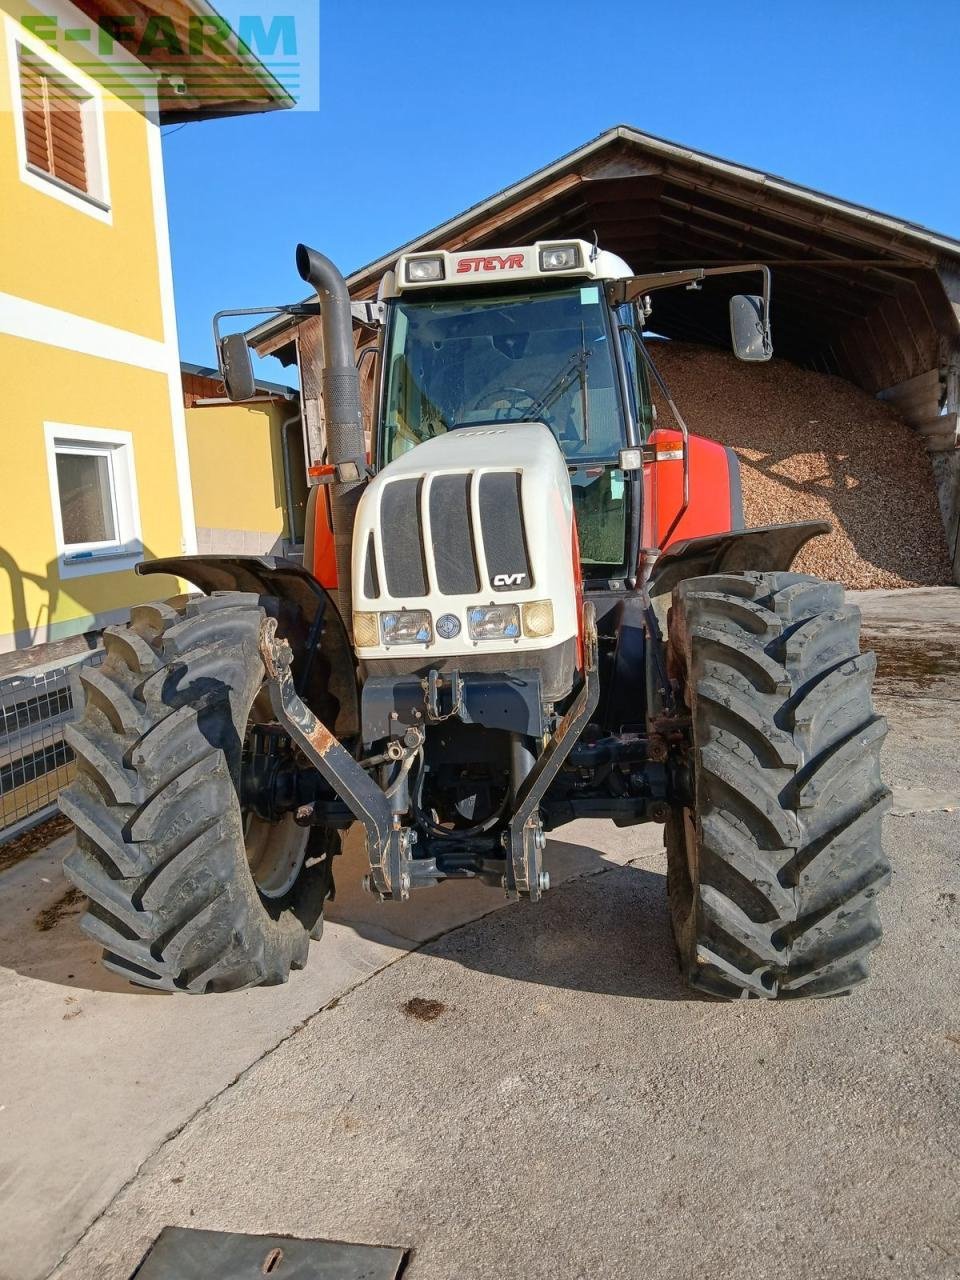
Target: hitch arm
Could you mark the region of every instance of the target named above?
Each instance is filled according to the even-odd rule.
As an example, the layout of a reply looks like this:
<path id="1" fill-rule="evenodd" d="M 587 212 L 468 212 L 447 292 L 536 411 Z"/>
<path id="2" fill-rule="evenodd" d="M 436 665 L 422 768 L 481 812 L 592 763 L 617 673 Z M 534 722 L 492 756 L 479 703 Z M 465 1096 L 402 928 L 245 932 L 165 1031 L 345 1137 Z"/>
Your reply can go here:
<path id="1" fill-rule="evenodd" d="M 286 641 L 276 639 L 277 620 L 269 617 L 263 620 L 260 635 L 260 654 L 265 668 L 269 693 L 274 714 L 306 756 L 346 804 L 365 830 L 372 885 L 381 896 L 396 899 L 407 899 L 412 881 L 409 872 L 411 833 L 396 823 L 388 797 L 299 697 L 292 676 L 292 651 Z"/>
<path id="2" fill-rule="evenodd" d="M 546 747 L 524 779 L 517 793 L 515 810 L 507 832 L 509 845 L 505 881 L 505 887 L 536 901 L 540 898 L 542 889 L 540 874 L 542 831 L 536 817 L 541 801 L 585 727 L 599 700 L 598 646 L 594 604 L 588 601 L 583 605 L 584 681 L 579 692 Z"/>

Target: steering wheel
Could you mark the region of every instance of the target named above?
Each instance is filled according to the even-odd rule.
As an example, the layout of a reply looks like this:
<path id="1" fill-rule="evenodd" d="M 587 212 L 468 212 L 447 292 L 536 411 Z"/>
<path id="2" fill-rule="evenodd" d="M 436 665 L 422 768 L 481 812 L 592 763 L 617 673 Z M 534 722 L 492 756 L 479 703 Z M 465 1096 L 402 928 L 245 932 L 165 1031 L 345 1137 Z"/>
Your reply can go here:
<path id="1" fill-rule="evenodd" d="M 494 421 L 506 420 L 506 416 L 513 410 L 519 410 L 523 407 L 530 408 L 536 406 L 538 399 L 526 388 L 515 386 L 507 386 L 491 392 L 483 393 L 473 401 L 467 412 L 478 412 L 486 407 L 499 401 L 506 401 L 506 405 L 498 405 L 493 417 Z M 522 401 L 526 402 L 525 406 L 520 405 Z"/>

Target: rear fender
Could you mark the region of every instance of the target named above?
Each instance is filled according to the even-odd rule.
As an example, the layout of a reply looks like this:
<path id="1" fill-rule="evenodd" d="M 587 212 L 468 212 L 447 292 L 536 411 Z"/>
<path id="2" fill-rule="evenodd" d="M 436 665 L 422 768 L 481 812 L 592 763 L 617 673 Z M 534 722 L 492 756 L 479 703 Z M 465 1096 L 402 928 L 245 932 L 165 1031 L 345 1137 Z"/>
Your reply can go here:
<path id="1" fill-rule="evenodd" d="M 767 572 L 788 571 L 801 547 L 813 538 L 830 532 L 833 526 L 823 520 L 760 527 L 688 539 L 671 545 L 655 563 L 646 589 L 652 611 L 660 633 L 646 655 L 646 672 L 649 682 L 648 709 L 653 710 L 659 701 L 658 689 L 666 690 L 668 686 L 663 644 L 668 632 L 668 615 L 674 588 L 686 579 L 730 572 Z"/>

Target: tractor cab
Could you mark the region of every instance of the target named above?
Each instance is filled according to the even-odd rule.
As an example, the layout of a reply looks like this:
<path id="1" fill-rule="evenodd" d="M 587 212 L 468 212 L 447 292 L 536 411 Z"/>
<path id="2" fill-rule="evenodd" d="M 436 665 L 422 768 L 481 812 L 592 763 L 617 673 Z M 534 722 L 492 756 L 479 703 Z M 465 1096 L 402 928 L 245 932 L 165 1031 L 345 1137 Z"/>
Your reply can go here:
<path id="1" fill-rule="evenodd" d="M 622 452 L 640 444 L 651 415 L 646 371 L 637 362 L 630 333 L 638 317 L 632 304 L 611 308 L 605 292 L 606 281 L 630 278 L 630 269 L 621 258 L 578 241 L 505 249 L 490 253 L 404 254 L 379 291 L 385 312 L 375 454 L 378 470 L 429 439 L 470 427 L 540 422 L 549 429 L 563 455 L 569 473 L 583 569 L 587 578 L 622 579 L 627 574 L 631 506 L 638 503 L 622 464 Z"/>

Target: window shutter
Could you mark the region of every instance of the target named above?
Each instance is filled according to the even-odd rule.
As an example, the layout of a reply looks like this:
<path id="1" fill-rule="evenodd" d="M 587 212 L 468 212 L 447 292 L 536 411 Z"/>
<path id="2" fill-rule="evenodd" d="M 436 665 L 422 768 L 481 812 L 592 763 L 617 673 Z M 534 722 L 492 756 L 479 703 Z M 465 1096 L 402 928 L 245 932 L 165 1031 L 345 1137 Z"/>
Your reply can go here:
<path id="1" fill-rule="evenodd" d="M 20 68 L 27 155 L 30 164 L 83 192 L 89 191 L 85 153 L 82 109 L 83 97 L 72 91 L 31 58 L 21 53 Z"/>
<path id="2" fill-rule="evenodd" d="M 52 162 L 47 124 L 46 81 L 36 66 L 21 56 L 20 65 L 20 74 L 26 142 L 27 162 L 49 173 L 52 172 Z"/>
<path id="3" fill-rule="evenodd" d="M 54 175 L 83 192 L 88 191 L 84 146 L 81 104 L 75 96 L 54 81 L 48 80 L 48 91 L 50 130 Z"/>

